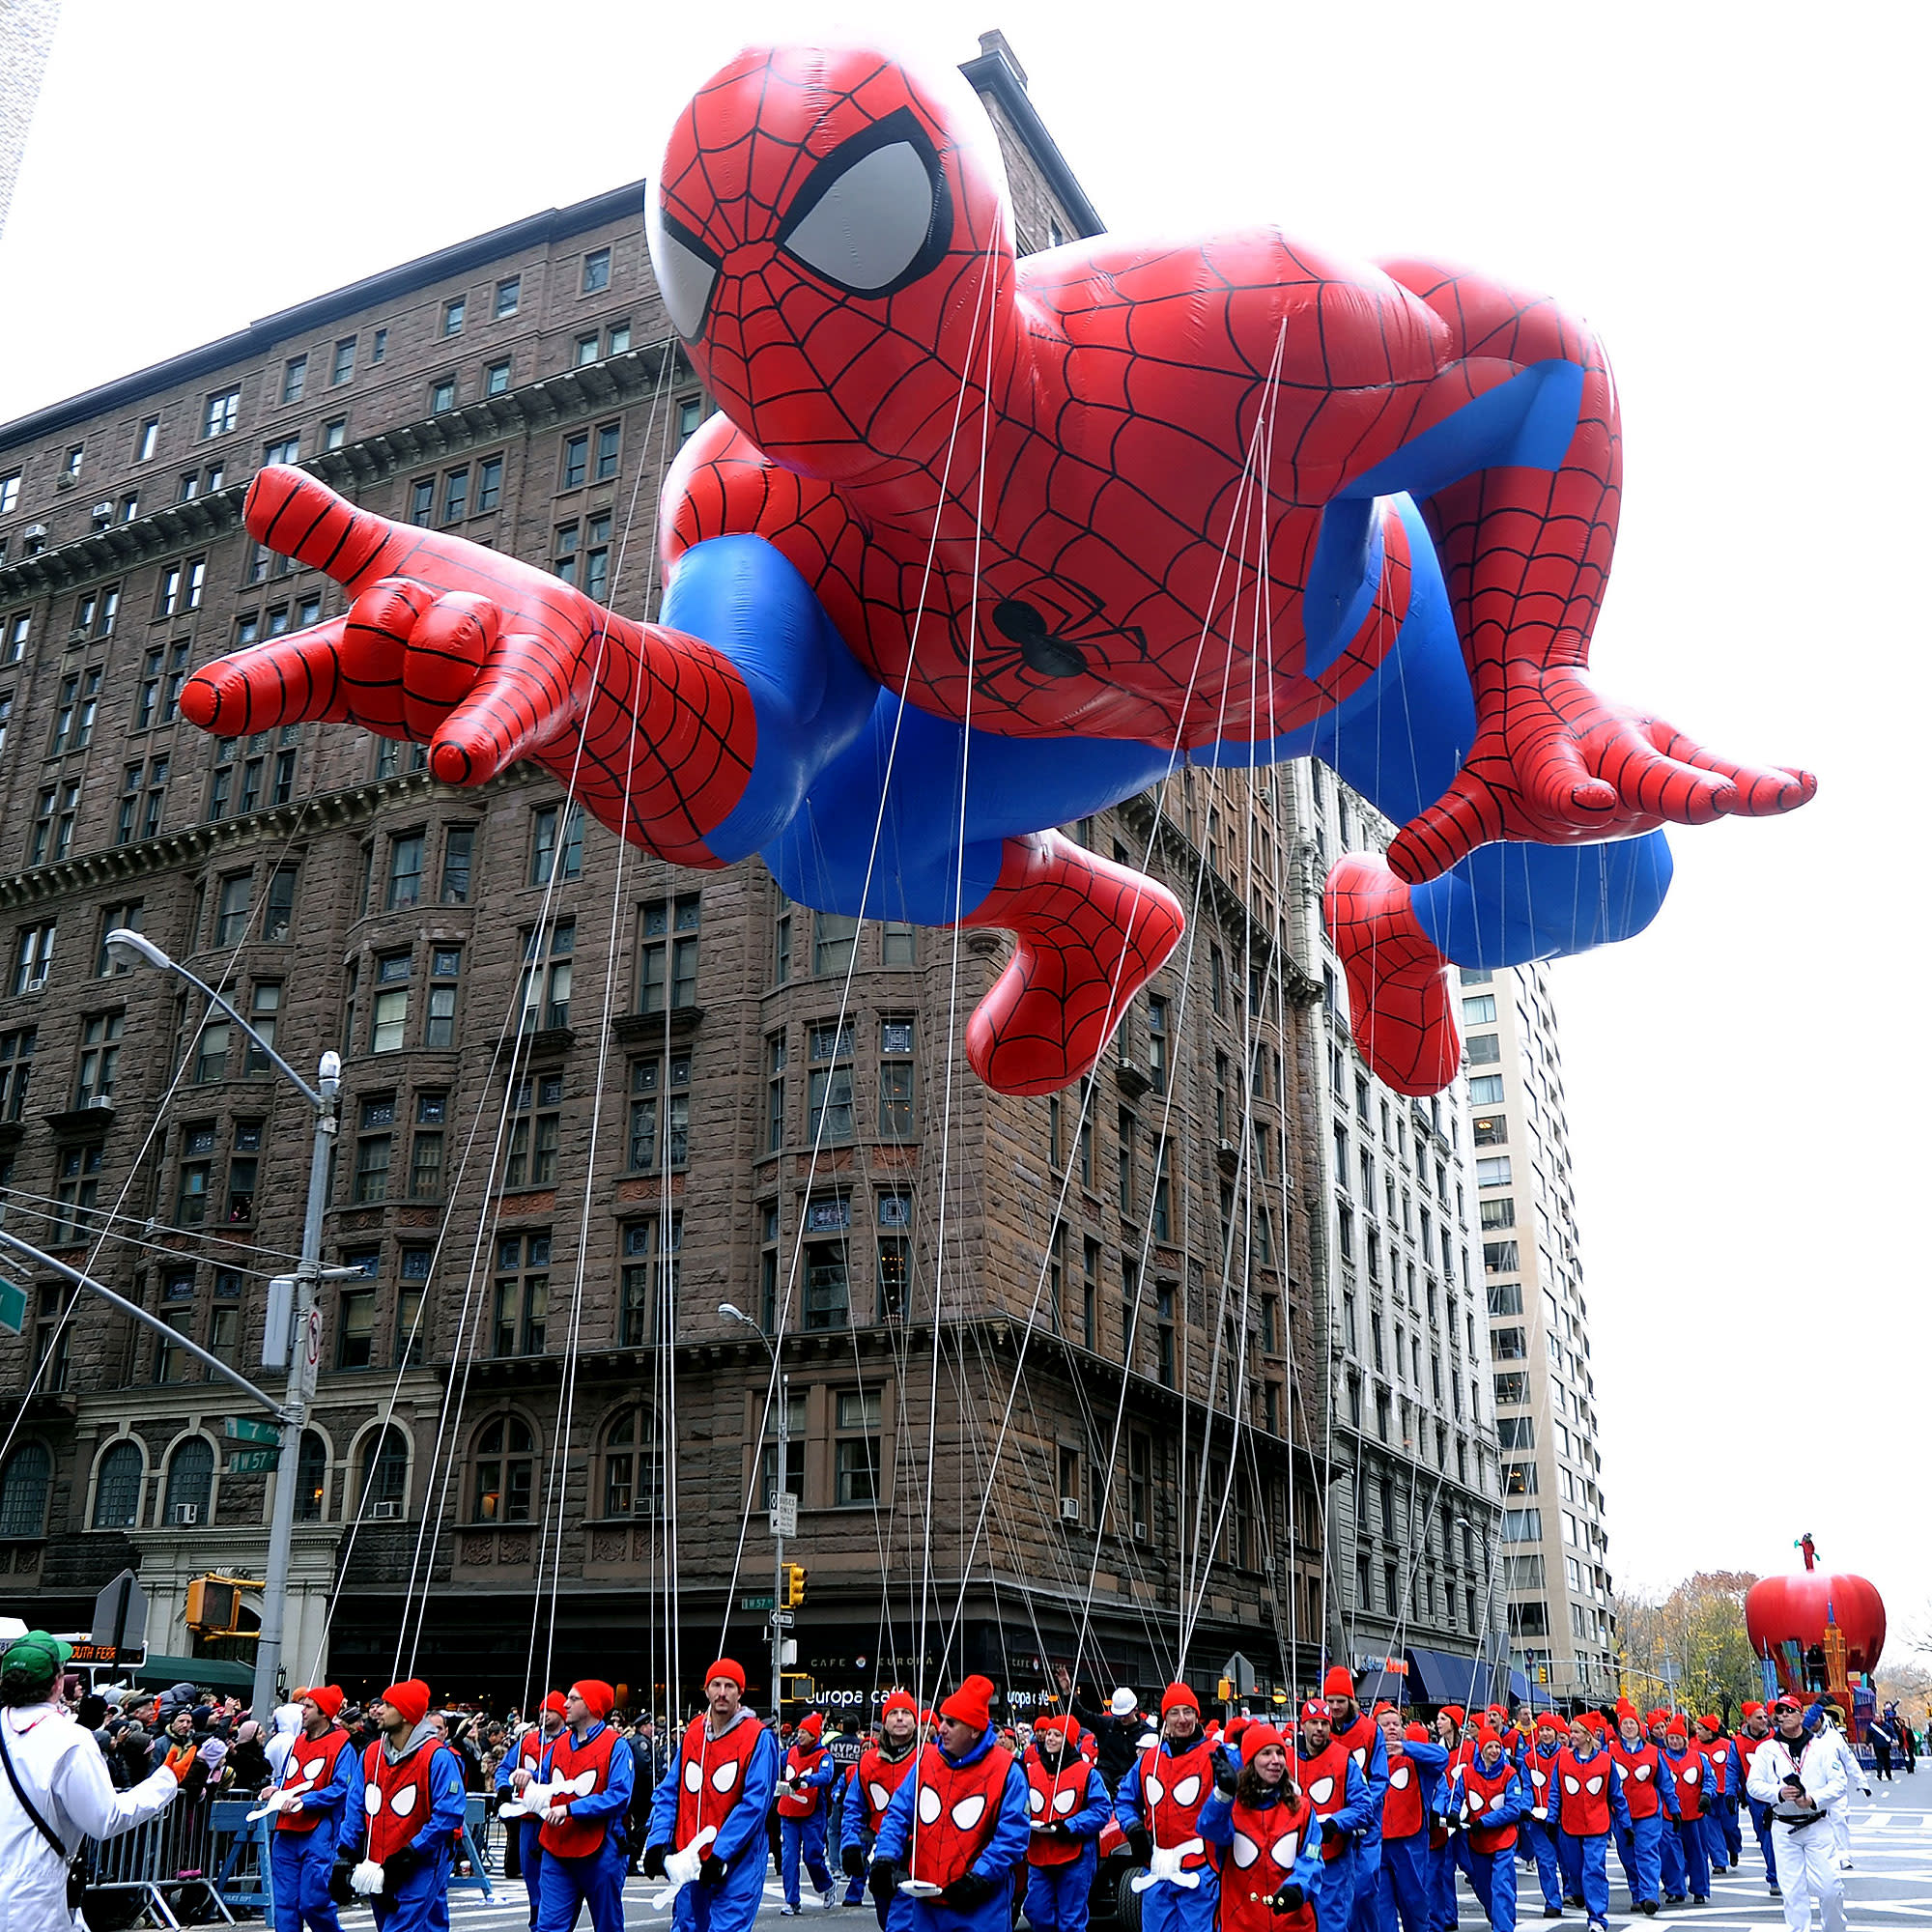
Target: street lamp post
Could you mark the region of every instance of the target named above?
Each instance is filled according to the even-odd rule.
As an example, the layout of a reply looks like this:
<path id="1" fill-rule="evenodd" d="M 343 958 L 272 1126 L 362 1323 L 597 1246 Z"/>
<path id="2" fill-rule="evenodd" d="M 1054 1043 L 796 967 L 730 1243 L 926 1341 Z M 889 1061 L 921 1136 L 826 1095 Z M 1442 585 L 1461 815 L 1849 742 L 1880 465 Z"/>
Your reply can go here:
<path id="1" fill-rule="evenodd" d="M 253 1710 L 265 1724 L 278 1695 L 300 1445 L 319 1367 L 321 1322 L 318 1300 L 329 1151 L 336 1134 L 341 1058 L 333 1049 L 321 1055 L 316 1085 L 310 1086 L 226 998 L 138 932 L 120 927 L 107 934 L 106 946 L 124 963 L 141 962 L 170 972 L 201 992 L 245 1033 L 266 1057 L 309 1101 L 314 1117 L 305 1213 L 294 1299 L 292 1332 L 287 1337 L 265 1336 L 264 1361 L 272 1366 L 286 1359 L 288 1379 L 280 1410 L 281 1432 L 253 1689 Z"/>
<path id="2" fill-rule="evenodd" d="M 732 1303 L 720 1303 L 719 1314 L 748 1327 L 765 1347 L 772 1359 L 777 1390 L 777 1431 L 776 1488 L 768 1497 L 774 1545 L 774 1586 L 771 1615 L 772 1719 L 776 1725 L 781 1716 L 783 1627 L 780 1620 L 783 1598 L 784 1553 L 784 1520 L 783 1501 L 787 1494 L 788 1386 L 776 1347 L 759 1325 Z"/>

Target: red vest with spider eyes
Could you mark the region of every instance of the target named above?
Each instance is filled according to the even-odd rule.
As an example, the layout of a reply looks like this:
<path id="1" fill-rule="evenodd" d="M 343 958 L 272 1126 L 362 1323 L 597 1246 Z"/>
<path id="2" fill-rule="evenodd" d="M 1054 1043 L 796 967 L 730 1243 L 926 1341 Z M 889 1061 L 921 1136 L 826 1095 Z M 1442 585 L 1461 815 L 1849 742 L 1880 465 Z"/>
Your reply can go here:
<path id="1" fill-rule="evenodd" d="M 1424 1824 L 1421 1768 L 1406 1754 L 1389 1758 L 1389 1776 L 1383 1809 L 1382 1832 L 1385 1839 L 1403 1839 L 1420 1834 Z"/>
<path id="2" fill-rule="evenodd" d="M 613 1726 L 606 1721 L 581 1745 L 568 1729 L 553 1743 L 547 1754 L 550 1785 L 559 1798 L 589 1796 L 608 1787 L 613 1749 L 624 1748 Z M 616 1817 L 594 1817 L 581 1821 L 567 1817 L 563 1824 L 543 1824 L 538 1842 L 545 1852 L 566 1857 L 586 1857 L 601 1848 L 610 1830 L 622 1824 Z"/>
<path id="3" fill-rule="evenodd" d="M 864 1750 L 856 1768 L 857 1786 L 865 1806 L 865 1829 L 876 1835 L 891 1799 L 916 1764 L 917 1752 L 910 1746 L 902 1756 L 896 1759 L 886 1756 L 876 1743 Z"/>
<path id="4" fill-rule="evenodd" d="M 1030 1823 L 1066 1823 L 1083 1805 L 1094 1772 L 1085 1757 L 1070 1749 L 1063 1752 L 1058 1773 L 1050 1774 L 1036 1751 L 1029 1751 L 1023 1761 L 1029 1786 L 1028 1804 Z M 1037 1866 L 1058 1866 L 1077 1861 L 1085 1847 L 1082 1838 L 1058 1838 L 1035 1833 L 1028 1841 L 1027 1863 Z"/>
<path id="5" fill-rule="evenodd" d="M 347 1730 L 333 1725 L 317 1741 L 298 1734 L 295 1739 L 285 1766 L 281 1791 L 301 1797 L 327 1786 L 335 1775 L 341 1752 L 351 1744 Z M 302 1833 L 313 1832 L 322 1821 L 321 1812 L 303 1811 L 277 1814 L 276 1832 Z"/>
<path id="6" fill-rule="evenodd" d="M 1599 1747 L 1586 1761 L 1579 1761 L 1569 1747 L 1563 1747 L 1554 1761 L 1560 1809 L 1560 1829 L 1574 1836 L 1594 1837 L 1606 1835 L 1610 1828 L 1609 1780 L 1616 1776 L 1614 1762 L 1607 1750 Z"/>
<path id="7" fill-rule="evenodd" d="M 1710 1766 L 1710 1793 L 1713 1798 L 1728 1795 L 1736 1786 L 1736 1761 L 1732 1749 L 1732 1739 L 1720 1734 L 1700 1747 Z"/>
<path id="8" fill-rule="evenodd" d="M 1462 1770 L 1462 1782 L 1468 1822 L 1471 1850 L 1486 1856 L 1509 1851 L 1516 1843 L 1519 1830 L 1514 1819 L 1502 1825 L 1484 1825 L 1481 1821 L 1501 1804 L 1517 1773 L 1507 1754 L 1500 1758 L 1493 1772 L 1484 1769 L 1480 1754 Z"/>
<path id="9" fill-rule="evenodd" d="M 815 1773 L 823 1763 L 826 1753 L 824 1746 L 806 1747 L 794 1744 L 786 1753 L 783 1775 L 789 1780 L 800 1780 Z M 822 1793 L 820 1787 L 800 1787 L 795 1796 L 789 1797 L 781 1794 L 777 1801 L 777 1810 L 781 1818 L 800 1820 L 812 1816 L 818 1809 Z"/>
<path id="10" fill-rule="evenodd" d="M 1549 1811 L 1553 1802 L 1550 1787 L 1556 1752 L 1546 1753 L 1533 1747 L 1521 1758 L 1521 1769 L 1530 1807 Z"/>
<path id="11" fill-rule="evenodd" d="M 1311 1757 L 1297 1752 L 1297 1763 L 1302 1791 L 1318 1815 L 1326 1818 L 1343 1808 L 1347 1801 L 1348 1769 L 1353 1760 L 1349 1752 L 1333 1739 L 1321 1751 Z M 1320 1849 L 1324 1861 L 1333 1862 L 1345 1855 L 1353 1841 L 1332 1833 L 1324 1835 Z"/>
<path id="12" fill-rule="evenodd" d="M 1674 1783 L 1681 1821 L 1688 1823 L 1699 1820 L 1703 1815 L 1709 1769 L 1699 1746 L 1689 1745 L 1681 1757 L 1673 1758 L 1666 1750 L 1662 1759 Z"/>
<path id="13" fill-rule="evenodd" d="M 1199 1834 L 1199 1814 L 1214 1784 L 1213 1750 L 1204 1737 L 1181 1754 L 1167 1756 L 1158 1745 L 1143 1753 L 1141 1760 L 1142 1808 L 1155 1847 L 1172 1851 L 1185 1847 L 1180 1867 L 1187 1870 L 1218 1863 L 1215 1848 L 1208 1847 Z"/>
<path id="14" fill-rule="evenodd" d="M 700 1833 L 716 1833 L 743 1792 L 748 1764 L 766 1734 L 754 1718 L 744 1717 L 719 1739 L 708 1736 L 708 1718 L 700 1714 L 688 1726 L 680 1747 L 678 1776 L 680 1781 L 674 1838 L 676 1849 L 688 1849 Z"/>
<path id="15" fill-rule="evenodd" d="M 944 1888 L 965 1874 L 989 1843 L 997 1824 L 1007 1779 L 1014 1764 L 1011 1756 L 997 1745 L 964 1767 L 952 1764 L 936 1742 L 927 1744 L 919 1760 L 914 1804 L 915 1823 L 909 1834 L 910 1876 Z"/>
<path id="16" fill-rule="evenodd" d="M 1623 1794 L 1633 1821 L 1656 1816 L 1661 1806 L 1660 1782 L 1663 1775 L 1662 1754 L 1655 1746 L 1645 1743 L 1632 1750 L 1619 1740 L 1609 1744 L 1609 1751 L 1621 1774 Z"/>
<path id="17" fill-rule="evenodd" d="M 1271 1914 L 1265 1901 L 1289 1883 L 1316 1809 L 1301 1796 L 1291 1802 L 1285 1795 L 1272 1806 L 1250 1806 L 1237 1802 L 1232 1807 L 1232 1836 L 1222 1868 L 1220 1915 L 1221 1932 L 1317 1932 L 1312 1902 L 1306 1899 L 1293 1914 Z"/>
<path id="18" fill-rule="evenodd" d="M 399 1761 L 390 1762 L 380 1738 L 368 1745 L 363 1757 L 364 1784 L 363 1804 L 368 1823 L 366 1858 L 380 1865 L 413 1838 L 431 1810 L 432 1800 L 430 1770 L 437 1753 L 447 1747 L 435 1740 L 427 1740 Z"/>

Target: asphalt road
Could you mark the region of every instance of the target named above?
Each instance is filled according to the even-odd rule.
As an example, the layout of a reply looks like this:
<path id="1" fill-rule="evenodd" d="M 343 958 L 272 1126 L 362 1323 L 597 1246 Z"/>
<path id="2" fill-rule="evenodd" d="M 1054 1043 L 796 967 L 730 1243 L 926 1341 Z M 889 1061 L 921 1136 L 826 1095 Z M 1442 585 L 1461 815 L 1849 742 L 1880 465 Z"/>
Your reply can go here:
<path id="1" fill-rule="evenodd" d="M 1932 1920 L 1932 1761 L 1923 1760 L 1917 1775 L 1875 1785 L 1874 1800 L 1855 1799 L 1852 1825 L 1854 1869 L 1846 1875 L 1847 1918 L 1852 1926 L 1894 1928 Z M 1705 1908 L 1668 1907 L 1654 1920 L 1632 1917 L 1615 1909 L 1627 1899 L 1613 1853 L 1611 1862 L 1612 1927 L 1661 1928 L 1674 1921 L 1694 1925 L 1698 1932 L 1770 1932 L 1784 1925 L 1778 1900 L 1769 1894 L 1755 1844 L 1747 1830 L 1745 1863 L 1741 1870 L 1714 1880 L 1712 1900 Z M 453 1927 L 465 1932 L 526 1932 L 527 1909 L 521 1881 L 497 1882 L 494 1905 L 475 1890 L 460 1889 L 450 1899 Z M 856 1908 L 823 1911 L 807 1889 L 802 1932 L 822 1921 L 830 1932 L 872 1932 L 875 1924 L 868 1899 Z M 625 1894 L 627 1927 L 668 1924 L 669 1910 L 654 1910 L 651 1901 L 663 1889 L 655 1882 L 633 1879 Z M 763 1932 L 780 1932 L 783 1891 L 772 1876 L 757 1922 Z M 1520 1881 L 1523 1931 L 1543 1925 L 1534 1878 L 1524 1873 Z M 1464 1887 L 1460 1892 L 1461 1925 L 1470 1932 L 1485 1926 L 1480 1909 Z M 1572 1912 L 1563 1922 L 1581 1927 L 1581 1914 Z M 351 1915 L 344 1932 L 359 1932 L 358 1919 Z"/>

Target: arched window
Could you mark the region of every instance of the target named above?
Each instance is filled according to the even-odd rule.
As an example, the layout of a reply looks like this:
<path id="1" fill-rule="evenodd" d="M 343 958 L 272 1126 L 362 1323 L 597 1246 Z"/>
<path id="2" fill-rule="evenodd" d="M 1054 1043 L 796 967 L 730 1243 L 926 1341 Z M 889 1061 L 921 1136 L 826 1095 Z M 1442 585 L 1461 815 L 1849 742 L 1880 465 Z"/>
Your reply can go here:
<path id="1" fill-rule="evenodd" d="M 511 1413 L 485 1424 L 476 1438 L 473 1521 L 518 1522 L 530 1520 L 535 1470 L 535 1440 L 529 1425 L 520 1416 Z"/>
<path id="2" fill-rule="evenodd" d="M 206 1438 L 194 1435 L 181 1440 L 169 1459 L 162 1526 L 173 1527 L 210 1522 L 213 1468 L 213 1450 Z M 193 1516 L 185 1514 L 192 1507 Z"/>
<path id="3" fill-rule="evenodd" d="M 98 1465 L 92 1525 L 95 1529 L 120 1529 L 136 1527 L 139 1518 L 143 1473 L 143 1458 L 138 1444 L 123 1439 L 109 1448 Z"/>
<path id="4" fill-rule="evenodd" d="M 663 1514 L 663 1451 L 654 1415 L 649 1410 L 633 1408 L 618 1415 L 606 1431 L 604 1448 L 604 1518 L 657 1517 Z"/>
<path id="5" fill-rule="evenodd" d="M 305 1429 L 301 1438 L 298 1463 L 295 1512 L 298 1521 L 321 1521 L 326 1515 L 327 1465 L 327 1445 L 320 1433 Z"/>
<path id="6" fill-rule="evenodd" d="M 361 1452 L 357 1488 L 359 1516 L 366 1520 L 404 1517 L 407 1511 L 409 1477 L 409 1445 L 401 1430 L 392 1423 L 365 1439 Z"/>
<path id="7" fill-rule="evenodd" d="M 0 1538 L 38 1538 L 44 1533 L 46 1506 L 51 1475 L 51 1456 L 43 1444 L 29 1441 L 16 1448 L 0 1474 Z"/>

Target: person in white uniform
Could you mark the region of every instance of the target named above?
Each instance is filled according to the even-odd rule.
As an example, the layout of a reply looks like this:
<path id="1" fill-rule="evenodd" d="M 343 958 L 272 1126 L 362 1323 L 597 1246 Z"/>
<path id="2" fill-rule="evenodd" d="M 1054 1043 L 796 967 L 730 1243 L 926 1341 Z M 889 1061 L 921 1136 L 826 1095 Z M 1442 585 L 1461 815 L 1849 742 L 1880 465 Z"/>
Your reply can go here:
<path id="1" fill-rule="evenodd" d="M 109 1838 L 130 1830 L 166 1809 L 180 1789 L 176 1773 L 164 1765 L 130 1789 L 116 1791 L 94 1735 L 74 1719 L 56 1695 L 55 1685 L 71 1655 L 68 1645 L 39 1630 L 14 1639 L 0 1658 L 0 1932 L 85 1932 L 85 1922 L 69 1893 L 68 1867 L 83 1837 Z"/>
<path id="2" fill-rule="evenodd" d="M 1850 1832 L 1851 1794 L 1860 1790 L 1867 1800 L 1873 1796 L 1873 1787 L 1844 1730 L 1828 1716 L 1822 1719 L 1820 1733 L 1833 1747 L 1845 1768 L 1847 1782 L 1846 1802 L 1832 1813 L 1831 1820 L 1834 1855 L 1840 1871 L 1853 1869 Z"/>
<path id="3" fill-rule="evenodd" d="M 1836 1861 L 1829 1820 L 1847 1801 L 1849 1789 L 1842 1757 L 1828 1736 L 1806 1734 L 1800 1700 L 1787 1694 L 1779 1697 L 1775 1707 L 1776 1729 L 1753 1755 L 1747 1788 L 1752 1798 L 1771 1807 L 1771 1839 L 1787 1932 L 1807 1932 L 1812 1899 L 1817 1899 L 1824 1932 L 1844 1932 L 1843 1880 Z"/>

